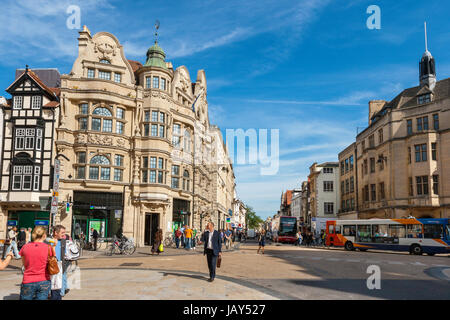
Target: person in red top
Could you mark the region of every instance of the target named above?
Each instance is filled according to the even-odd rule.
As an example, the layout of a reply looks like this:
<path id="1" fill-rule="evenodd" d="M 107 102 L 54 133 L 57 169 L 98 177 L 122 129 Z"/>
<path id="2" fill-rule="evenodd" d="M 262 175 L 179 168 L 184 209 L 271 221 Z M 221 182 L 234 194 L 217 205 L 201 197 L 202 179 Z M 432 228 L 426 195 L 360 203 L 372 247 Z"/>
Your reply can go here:
<path id="1" fill-rule="evenodd" d="M 179 226 L 175 232 L 175 238 L 176 248 L 178 249 L 179 247 L 181 238 L 183 234 L 180 229 L 180 228 Z"/>
<path id="2" fill-rule="evenodd" d="M 34 228 L 32 235 L 32 241 L 23 246 L 19 254 L 22 258 L 22 261 L 25 268 L 20 294 L 20 300 L 47 300 L 50 292 L 51 286 L 50 276 L 47 271 L 47 263 L 49 254 L 55 255 L 54 249 L 44 242 L 46 238 L 46 229 L 40 225 Z"/>

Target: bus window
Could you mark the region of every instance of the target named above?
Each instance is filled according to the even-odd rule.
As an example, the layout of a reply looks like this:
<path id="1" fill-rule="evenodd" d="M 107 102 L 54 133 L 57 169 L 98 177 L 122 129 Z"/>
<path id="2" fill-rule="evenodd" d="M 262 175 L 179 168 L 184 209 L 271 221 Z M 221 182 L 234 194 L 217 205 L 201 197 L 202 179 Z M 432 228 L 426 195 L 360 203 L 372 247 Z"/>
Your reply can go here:
<path id="1" fill-rule="evenodd" d="M 450 225 L 447 225 L 446 228 L 446 236 L 449 241 L 450 239 Z"/>
<path id="2" fill-rule="evenodd" d="M 343 235 L 346 236 L 355 236 L 356 234 L 356 225 L 344 225 L 343 228 Z"/>
<path id="3" fill-rule="evenodd" d="M 369 225 L 358 225 L 357 228 L 357 241 L 362 242 L 371 242 L 371 226 Z"/>
<path id="4" fill-rule="evenodd" d="M 379 243 L 383 243 L 387 241 L 385 241 L 388 237 L 388 225 L 372 225 L 372 238 L 373 242 Z"/>
<path id="5" fill-rule="evenodd" d="M 336 234 L 341 234 L 341 226 L 336 226 Z"/>
<path id="6" fill-rule="evenodd" d="M 441 224 L 425 224 L 423 225 L 424 231 L 424 238 L 428 238 L 437 239 L 443 238 L 443 225 Z"/>
<path id="7" fill-rule="evenodd" d="M 394 238 L 405 238 L 406 236 L 406 230 L 405 225 L 389 225 L 389 231 L 388 236 Z"/>
<path id="8" fill-rule="evenodd" d="M 334 234 L 334 225 L 329 225 L 329 228 L 328 233 L 330 234 Z"/>
<path id="9" fill-rule="evenodd" d="M 410 238 L 422 238 L 422 225 L 420 224 L 409 224 L 411 225 L 407 225 L 407 237 Z"/>

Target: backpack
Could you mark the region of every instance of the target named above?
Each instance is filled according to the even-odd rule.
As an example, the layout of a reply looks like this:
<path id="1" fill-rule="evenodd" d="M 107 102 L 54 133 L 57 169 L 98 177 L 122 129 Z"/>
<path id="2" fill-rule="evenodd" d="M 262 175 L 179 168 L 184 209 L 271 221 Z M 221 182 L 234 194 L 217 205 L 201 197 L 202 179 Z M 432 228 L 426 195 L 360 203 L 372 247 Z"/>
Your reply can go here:
<path id="1" fill-rule="evenodd" d="M 80 252 L 78 247 L 74 242 L 70 240 L 66 240 L 65 261 L 66 260 L 71 261 L 78 260 L 80 256 Z"/>

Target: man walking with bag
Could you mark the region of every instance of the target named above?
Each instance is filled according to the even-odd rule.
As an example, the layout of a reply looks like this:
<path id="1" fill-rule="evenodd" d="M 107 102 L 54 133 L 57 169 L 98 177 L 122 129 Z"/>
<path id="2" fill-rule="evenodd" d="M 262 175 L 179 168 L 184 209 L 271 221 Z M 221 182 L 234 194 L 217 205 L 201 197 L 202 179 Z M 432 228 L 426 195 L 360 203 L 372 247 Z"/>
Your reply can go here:
<path id="1" fill-rule="evenodd" d="M 217 264 L 217 259 L 222 256 L 221 248 L 222 244 L 221 238 L 219 232 L 216 230 L 214 230 L 214 222 L 209 222 L 207 226 L 207 230 L 203 233 L 202 238 L 202 242 L 204 242 L 204 255 L 207 255 L 207 259 L 210 277 L 208 280 L 209 282 L 213 282 L 215 277 L 215 273 Z"/>

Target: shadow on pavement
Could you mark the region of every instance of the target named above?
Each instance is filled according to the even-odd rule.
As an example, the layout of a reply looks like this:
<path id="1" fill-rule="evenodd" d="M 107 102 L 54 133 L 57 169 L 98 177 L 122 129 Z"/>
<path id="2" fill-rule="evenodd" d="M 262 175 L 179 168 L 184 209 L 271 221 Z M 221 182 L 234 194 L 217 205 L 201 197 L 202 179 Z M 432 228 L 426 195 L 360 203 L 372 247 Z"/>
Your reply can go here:
<path id="1" fill-rule="evenodd" d="M 20 295 L 18 294 L 11 294 L 7 296 L 5 296 L 4 295 L 3 300 L 20 300 Z"/>
<path id="2" fill-rule="evenodd" d="M 289 279 L 288 281 L 298 285 L 323 289 L 338 290 L 343 292 L 363 295 L 375 298 L 394 300 L 404 300 L 409 299 L 420 300 L 446 300 L 450 299 L 450 288 L 449 284 L 441 281 L 409 280 L 385 280 L 381 279 L 381 289 L 368 290 L 365 279 L 339 279 L 311 280 L 303 280 Z M 440 294 L 430 295 L 430 289 Z M 343 294 L 341 299 L 349 299 L 349 296 Z"/>
<path id="3" fill-rule="evenodd" d="M 284 260 L 290 264 L 301 267 L 298 271 L 322 278 L 321 280 L 291 279 L 283 279 L 285 281 L 296 285 L 319 289 L 327 289 L 342 292 L 342 299 L 350 299 L 352 294 L 363 295 L 367 297 L 383 299 L 406 300 L 415 299 L 450 299 L 450 281 L 443 272 L 444 268 L 428 268 L 423 270 L 423 273 L 435 279 L 388 279 L 381 277 L 381 289 L 368 289 L 367 282 L 370 275 L 363 272 L 362 274 L 357 273 L 353 274 L 347 279 L 340 276 L 337 272 L 340 262 L 324 264 L 322 259 L 313 263 L 314 259 L 292 259 L 292 256 L 298 254 L 298 250 L 285 250 L 281 252 L 266 248 L 265 253 L 269 256 Z M 365 268 L 366 263 L 359 264 Z M 367 254 L 363 253 L 364 257 L 367 258 Z M 340 268 L 346 268 L 342 264 Z M 390 266 L 390 268 L 395 268 L 395 266 Z"/>
<path id="4" fill-rule="evenodd" d="M 168 276 L 185 277 L 200 280 L 205 280 L 205 281 L 209 279 L 208 277 L 197 275 L 193 275 L 177 273 L 163 272 L 163 276 Z"/>

